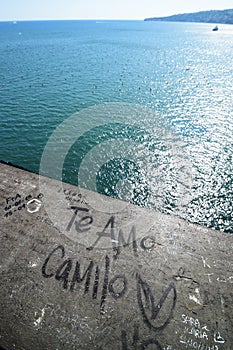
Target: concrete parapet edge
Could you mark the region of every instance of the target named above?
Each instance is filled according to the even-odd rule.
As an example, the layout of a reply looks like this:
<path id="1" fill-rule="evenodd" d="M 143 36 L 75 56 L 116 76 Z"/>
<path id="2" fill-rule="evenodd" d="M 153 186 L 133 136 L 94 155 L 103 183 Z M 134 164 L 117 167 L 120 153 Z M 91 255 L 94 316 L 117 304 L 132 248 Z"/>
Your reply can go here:
<path id="1" fill-rule="evenodd" d="M 233 269 L 232 258 L 233 236 L 188 223 L 178 218 L 147 210 L 128 204 L 120 211 L 114 214 L 100 211 L 93 207 L 93 202 L 101 201 L 102 196 L 88 191 L 47 178 L 41 178 L 54 202 L 54 216 L 46 207 L 46 193 L 42 193 L 38 175 L 4 164 L 0 164 L 1 245 L 0 264 L 1 282 L 0 305 L 1 309 L 0 322 L 0 345 L 8 350 L 71 349 L 95 349 L 99 350 L 120 349 L 142 349 L 177 350 L 187 349 L 210 350 L 231 350 L 233 342 L 233 291 Z M 62 230 L 63 216 L 57 208 L 63 205 L 56 202 L 62 192 L 67 202 L 64 208 L 64 230 Z M 110 208 L 116 200 L 109 198 L 105 198 Z"/>

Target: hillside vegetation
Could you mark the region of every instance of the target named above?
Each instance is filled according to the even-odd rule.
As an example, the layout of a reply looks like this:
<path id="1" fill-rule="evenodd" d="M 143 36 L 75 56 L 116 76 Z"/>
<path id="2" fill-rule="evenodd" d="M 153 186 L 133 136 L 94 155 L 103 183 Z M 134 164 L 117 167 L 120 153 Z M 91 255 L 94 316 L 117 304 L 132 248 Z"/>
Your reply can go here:
<path id="1" fill-rule="evenodd" d="M 164 17 L 158 17 L 146 18 L 145 21 L 164 21 L 185 22 L 192 22 L 211 23 L 232 24 L 233 24 L 233 9 L 229 9 L 227 10 L 218 10 L 204 11 L 192 13 L 177 14 L 175 15 Z"/>

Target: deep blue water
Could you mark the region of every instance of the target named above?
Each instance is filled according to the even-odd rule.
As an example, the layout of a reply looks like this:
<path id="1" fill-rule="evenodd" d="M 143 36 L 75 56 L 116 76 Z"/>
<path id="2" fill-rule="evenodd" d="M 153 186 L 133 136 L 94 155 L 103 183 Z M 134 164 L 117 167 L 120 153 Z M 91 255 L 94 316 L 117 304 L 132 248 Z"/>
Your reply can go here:
<path id="1" fill-rule="evenodd" d="M 155 116 L 144 113 L 143 118 L 132 116 L 132 121 L 128 118 L 125 128 L 123 119 L 109 113 L 109 119 L 100 120 L 97 129 L 98 119 L 90 110 L 83 116 L 85 127 L 91 129 L 69 148 L 63 167 L 63 181 L 88 187 L 88 176 L 99 166 L 96 176 L 98 192 L 131 201 L 136 204 L 175 214 L 194 222 L 229 232 L 233 232 L 232 204 L 233 200 L 233 164 L 232 160 L 233 140 L 233 26 L 221 25 L 219 32 L 212 32 L 212 24 L 201 24 L 131 21 L 45 21 L 41 22 L 0 22 L 0 118 L 1 122 L 0 159 L 39 173 L 41 159 L 45 145 L 57 126 L 75 113 L 92 106 L 114 102 L 138 105 L 154 110 Z M 83 169 L 87 182 L 78 183 L 77 173 L 86 154 L 98 144 L 103 146 L 98 151 L 99 155 L 108 153 L 108 146 L 103 142 L 119 138 L 133 140 L 140 149 L 134 154 L 139 160 L 125 156 L 110 157 L 104 164 L 98 159 L 92 168 L 91 160 Z M 147 166 L 148 160 L 139 145 L 153 154 L 150 162 L 153 166 Z M 180 179 L 187 182 L 188 197 L 183 183 L 180 189 L 176 182 Z M 43 169 L 44 174 L 56 176 L 56 169 Z M 171 152 L 175 152 L 175 165 L 171 161 Z M 55 145 L 54 154 L 60 151 Z M 174 167 L 180 170 L 174 175 Z M 109 106 L 105 104 L 106 115 Z M 183 194 L 186 201 L 180 200 Z M 134 189 L 129 193 L 129 186 Z"/>

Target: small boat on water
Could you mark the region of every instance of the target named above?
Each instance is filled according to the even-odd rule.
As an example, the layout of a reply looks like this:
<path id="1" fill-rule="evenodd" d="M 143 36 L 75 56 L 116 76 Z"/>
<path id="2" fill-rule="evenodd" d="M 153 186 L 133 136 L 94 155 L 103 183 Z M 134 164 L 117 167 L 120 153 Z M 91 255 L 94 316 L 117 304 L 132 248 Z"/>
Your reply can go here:
<path id="1" fill-rule="evenodd" d="M 211 30 L 214 31 L 218 31 L 218 29 L 219 29 L 217 25 Z"/>

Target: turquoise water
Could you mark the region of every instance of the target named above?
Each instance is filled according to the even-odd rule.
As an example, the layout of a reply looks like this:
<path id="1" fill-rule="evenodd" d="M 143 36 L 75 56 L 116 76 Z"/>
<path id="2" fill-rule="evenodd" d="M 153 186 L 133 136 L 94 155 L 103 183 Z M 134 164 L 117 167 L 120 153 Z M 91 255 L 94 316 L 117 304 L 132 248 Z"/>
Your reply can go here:
<path id="1" fill-rule="evenodd" d="M 108 102 L 131 103 L 152 109 L 168 133 L 173 133 L 171 144 L 182 144 L 192 168 L 192 182 L 190 199 L 181 205 L 174 200 L 170 183 L 162 194 L 163 198 L 154 192 L 154 187 L 161 184 L 155 181 L 152 172 L 141 171 L 135 163 L 117 159 L 109 161 L 107 165 L 102 165 L 97 175 L 97 191 L 128 200 L 116 191 L 117 173 L 123 189 L 125 185 L 126 174 L 131 173 L 127 181 L 135 186 L 133 199 L 127 199 L 136 204 L 175 214 L 194 222 L 228 232 L 233 232 L 232 206 L 233 198 L 232 152 L 233 148 L 233 26 L 221 25 L 219 32 L 212 32 L 212 24 L 200 24 L 130 21 L 45 21 L 37 22 L 0 23 L 0 102 L 1 136 L 0 159 L 18 165 L 35 172 L 39 172 L 41 157 L 46 144 L 56 127 L 73 114 L 86 108 Z M 63 180 L 77 185 L 77 172 L 83 155 L 94 146 L 96 137 L 100 137 L 100 131 L 106 135 L 99 142 L 111 138 L 112 131 L 95 129 L 84 135 L 79 143 L 75 143 L 70 150 L 64 163 Z M 144 145 L 146 132 L 150 131 L 150 151 L 154 142 L 158 143 L 158 120 L 148 119 L 144 124 L 145 135 L 136 132 L 136 142 Z M 122 134 L 122 128 L 113 127 L 114 132 Z M 114 116 L 110 116 L 109 123 L 115 124 Z M 135 130 L 128 129 L 127 137 Z M 148 200 L 149 193 L 154 193 Z"/>

